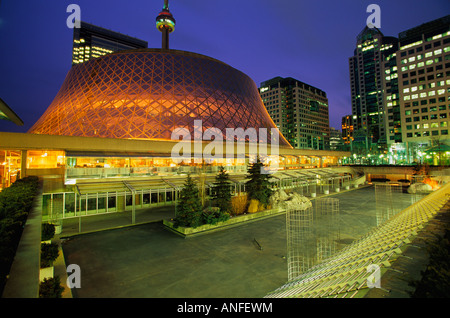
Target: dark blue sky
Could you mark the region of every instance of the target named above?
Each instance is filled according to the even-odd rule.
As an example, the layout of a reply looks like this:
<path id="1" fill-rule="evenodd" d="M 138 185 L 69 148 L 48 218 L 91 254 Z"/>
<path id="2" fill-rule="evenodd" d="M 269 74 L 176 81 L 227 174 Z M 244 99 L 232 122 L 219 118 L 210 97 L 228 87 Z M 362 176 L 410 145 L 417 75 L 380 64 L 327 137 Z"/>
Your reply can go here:
<path id="1" fill-rule="evenodd" d="M 170 48 L 195 52 L 216 58 L 249 75 L 258 84 L 275 76 L 292 77 L 325 91 L 328 95 L 330 112 L 330 126 L 340 128 L 341 117 L 351 113 L 348 58 L 353 55 L 357 35 L 363 28 L 370 13 L 366 13 L 367 6 L 373 2 L 381 7 L 381 30 L 385 35 L 398 36 L 399 32 L 450 13 L 450 0 L 392 0 L 388 1 L 338 0 L 322 1 L 278 0 L 170 0 L 170 9 L 177 21 L 176 30 L 171 35 Z M 0 0 L 0 97 L 26 122 L 22 128 L 5 121 L 0 121 L 0 131 L 26 132 L 43 113 L 53 100 L 71 66 L 71 57 L 73 30 L 66 26 L 68 5 L 73 3 L 81 6 L 81 20 L 148 41 L 150 47 L 161 47 L 161 34 L 155 29 L 155 19 L 162 7 L 164 0 L 25 0 Z"/>

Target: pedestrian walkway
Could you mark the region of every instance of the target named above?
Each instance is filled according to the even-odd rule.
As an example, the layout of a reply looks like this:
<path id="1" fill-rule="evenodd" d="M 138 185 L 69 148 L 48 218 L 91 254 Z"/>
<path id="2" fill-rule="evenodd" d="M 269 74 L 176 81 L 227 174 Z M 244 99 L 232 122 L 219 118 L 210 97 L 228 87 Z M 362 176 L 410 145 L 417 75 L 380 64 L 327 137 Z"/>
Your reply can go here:
<path id="1" fill-rule="evenodd" d="M 115 212 L 77 218 L 63 219 L 61 237 L 66 237 L 79 234 L 83 234 L 111 229 L 156 222 L 162 222 L 163 219 L 169 219 L 175 217 L 175 205 L 167 205 L 148 209 L 136 210 L 136 220 L 134 224 L 132 222 L 132 211 L 120 212 Z"/>

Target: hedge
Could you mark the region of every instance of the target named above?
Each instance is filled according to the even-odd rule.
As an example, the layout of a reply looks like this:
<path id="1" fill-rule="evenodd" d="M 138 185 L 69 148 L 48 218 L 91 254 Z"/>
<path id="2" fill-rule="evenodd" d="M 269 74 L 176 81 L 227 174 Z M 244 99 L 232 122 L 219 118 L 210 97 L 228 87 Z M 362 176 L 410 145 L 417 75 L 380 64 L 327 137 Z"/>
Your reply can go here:
<path id="1" fill-rule="evenodd" d="M 26 177 L 15 182 L 9 187 L 0 192 L 0 294 L 2 293 L 6 282 L 6 278 L 9 272 L 26 221 L 29 213 L 32 208 L 34 199 L 38 192 L 39 186 L 39 179 L 36 177 Z"/>

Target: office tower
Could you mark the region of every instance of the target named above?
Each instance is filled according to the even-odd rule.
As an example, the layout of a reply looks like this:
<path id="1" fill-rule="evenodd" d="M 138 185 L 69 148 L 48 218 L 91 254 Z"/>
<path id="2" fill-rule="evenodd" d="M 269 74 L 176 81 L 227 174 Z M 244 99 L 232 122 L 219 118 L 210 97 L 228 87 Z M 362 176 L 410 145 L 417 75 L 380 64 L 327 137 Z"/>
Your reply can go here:
<path id="1" fill-rule="evenodd" d="M 260 89 L 260 93 L 267 110 L 276 125 L 292 146 L 298 149 L 329 149 L 330 138 L 329 133 L 329 123 L 328 100 L 325 92 L 319 89 L 292 78 L 286 78 L 276 77 L 261 83 Z"/>
<path id="2" fill-rule="evenodd" d="M 398 69 L 396 56 L 398 52 L 391 52 L 391 54 L 385 56 L 383 63 L 382 74 L 383 90 L 384 96 L 383 96 L 385 108 L 384 124 L 386 137 L 387 148 L 397 147 L 401 147 L 401 145 L 394 145 L 402 142 L 401 112 L 400 107 L 400 98 L 398 86 L 399 79 L 398 76 Z"/>
<path id="3" fill-rule="evenodd" d="M 74 28 L 73 41 L 73 52 L 72 65 L 79 64 L 88 61 L 93 58 L 96 58 L 111 53 L 124 50 L 147 48 L 148 46 L 148 42 L 142 40 L 109 30 L 90 24 L 83 22 L 81 22 L 80 28 Z"/>
<path id="4" fill-rule="evenodd" d="M 342 117 L 342 126 L 341 124 L 342 130 L 342 137 L 344 145 L 345 145 L 349 146 L 346 148 L 351 149 L 351 144 L 353 140 L 353 117 L 352 115 L 349 115 Z"/>
<path id="5" fill-rule="evenodd" d="M 388 56 L 396 51 L 398 47 L 398 40 L 394 37 L 384 36 L 381 31 L 376 28 L 370 28 L 366 26 L 363 30 L 357 37 L 357 46 L 354 52 L 354 56 L 349 58 L 349 65 L 351 85 L 352 110 L 354 131 L 364 138 L 368 143 L 365 147 L 370 151 L 380 150 L 386 142 L 386 129 L 384 124 L 385 108 L 384 104 L 382 75 L 383 71 L 383 60 Z"/>
<path id="6" fill-rule="evenodd" d="M 339 130 L 333 127 L 330 127 L 330 150 L 343 150 L 344 142 L 343 144 L 342 132 Z"/>
<path id="7" fill-rule="evenodd" d="M 402 134 L 402 139 L 405 144 L 406 152 L 410 161 L 416 160 L 421 149 L 448 141 L 449 137 L 450 95 L 450 15 L 443 17 L 399 33 L 399 50 L 396 57 L 398 66 L 399 87 Z"/>

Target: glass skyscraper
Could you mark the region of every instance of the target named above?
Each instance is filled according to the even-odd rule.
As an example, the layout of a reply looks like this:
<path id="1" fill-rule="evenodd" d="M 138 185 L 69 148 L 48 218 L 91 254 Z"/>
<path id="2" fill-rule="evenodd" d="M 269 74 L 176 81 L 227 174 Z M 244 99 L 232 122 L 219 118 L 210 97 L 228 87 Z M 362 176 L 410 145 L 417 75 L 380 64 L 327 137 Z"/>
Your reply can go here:
<path id="1" fill-rule="evenodd" d="M 386 143 L 386 131 L 384 120 L 386 113 L 383 88 L 383 61 L 390 55 L 396 52 L 398 47 L 398 40 L 394 37 L 386 36 L 377 28 L 370 28 L 366 26 L 363 30 L 357 37 L 357 46 L 354 52 L 354 56 L 349 58 L 349 65 L 351 85 L 352 111 L 355 136 L 360 136 L 364 141 L 366 149 L 374 152 L 373 146 L 378 147 Z"/>

